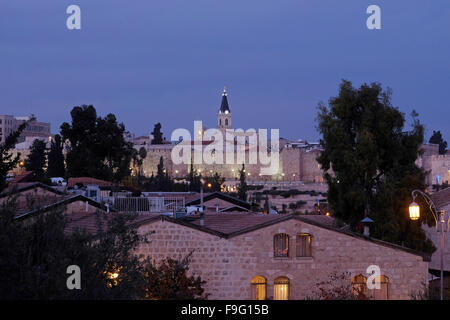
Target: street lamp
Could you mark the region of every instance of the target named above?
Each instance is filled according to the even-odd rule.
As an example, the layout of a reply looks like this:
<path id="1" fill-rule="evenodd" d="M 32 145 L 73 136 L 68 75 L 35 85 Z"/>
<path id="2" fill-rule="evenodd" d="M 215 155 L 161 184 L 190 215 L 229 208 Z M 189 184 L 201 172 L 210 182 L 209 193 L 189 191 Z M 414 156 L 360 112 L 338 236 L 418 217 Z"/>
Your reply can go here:
<path id="1" fill-rule="evenodd" d="M 425 199 L 435 220 L 436 224 L 436 231 L 439 231 L 438 224 L 441 223 L 440 234 L 441 232 L 440 251 L 440 299 L 443 300 L 443 289 L 444 285 L 443 278 L 443 266 L 444 250 L 445 236 L 444 232 L 445 222 L 445 211 L 443 210 L 438 211 L 434 203 L 428 195 L 423 192 L 419 190 L 413 190 L 412 193 L 413 202 L 409 205 L 409 214 L 411 220 L 418 220 L 420 216 L 420 207 L 415 201 L 417 194 L 422 195 Z M 448 219 L 447 224 L 447 230 L 448 228 L 448 223 L 450 223 L 450 219 Z"/>

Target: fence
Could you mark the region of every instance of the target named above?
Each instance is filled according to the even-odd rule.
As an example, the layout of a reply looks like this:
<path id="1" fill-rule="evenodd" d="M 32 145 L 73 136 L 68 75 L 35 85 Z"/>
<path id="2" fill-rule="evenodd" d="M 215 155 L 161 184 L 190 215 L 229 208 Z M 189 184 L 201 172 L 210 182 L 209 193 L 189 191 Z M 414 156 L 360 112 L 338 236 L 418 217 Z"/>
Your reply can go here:
<path id="1" fill-rule="evenodd" d="M 169 211 L 171 212 L 183 209 L 185 205 L 184 197 L 105 197 L 101 200 L 110 204 L 113 209 L 120 212 L 140 212 L 138 213 L 165 212 Z"/>

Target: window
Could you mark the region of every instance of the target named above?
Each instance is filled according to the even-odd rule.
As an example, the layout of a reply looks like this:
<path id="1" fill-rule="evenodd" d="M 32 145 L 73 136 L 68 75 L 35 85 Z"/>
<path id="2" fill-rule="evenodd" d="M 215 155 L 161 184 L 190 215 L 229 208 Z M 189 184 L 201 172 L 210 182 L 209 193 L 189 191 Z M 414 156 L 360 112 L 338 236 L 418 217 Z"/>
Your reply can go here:
<path id="1" fill-rule="evenodd" d="M 255 276 L 251 281 L 251 296 L 253 300 L 265 300 L 266 298 L 266 280 L 264 277 L 260 276 Z"/>
<path id="2" fill-rule="evenodd" d="M 296 256 L 299 257 L 310 257 L 312 256 L 311 251 L 311 235 L 307 234 L 299 234 L 298 236 L 297 234 L 296 245 Z"/>
<path id="3" fill-rule="evenodd" d="M 352 292 L 356 299 L 365 299 L 367 296 L 367 286 L 366 281 L 367 281 L 366 277 L 360 274 L 352 278 Z"/>
<path id="4" fill-rule="evenodd" d="M 280 234 L 276 234 L 274 237 L 274 257 L 288 257 L 289 255 L 289 235 L 284 233 Z"/>
<path id="5" fill-rule="evenodd" d="M 289 278 L 285 277 L 279 277 L 275 279 L 274 284 L 274 300 L 288 300 L 289 298 Z"/>
<path id="6" fill-rule="evenodd" d="M 225 125 L 228 126 L 228 119 L 225 119 Z"/>
<path id="7" fill-rule="evenodd" d="M 382 275 L 380 276 L 379 276 L 374 279 L 374 284 L 376 280 L 377 281 L 380 281 L 380 289 L 376 289 L 376 288 L 369 290 L 370 292 L 370 298 L 376 300 L 387 300 L 388 298 L 388 279 L 386 276 Z"/>
<path id="8" fill-rule="evenodd" d="M 219 120 L 219 124 L 221 127 L 222 123 L 221 119 L 219 119 Z"/>

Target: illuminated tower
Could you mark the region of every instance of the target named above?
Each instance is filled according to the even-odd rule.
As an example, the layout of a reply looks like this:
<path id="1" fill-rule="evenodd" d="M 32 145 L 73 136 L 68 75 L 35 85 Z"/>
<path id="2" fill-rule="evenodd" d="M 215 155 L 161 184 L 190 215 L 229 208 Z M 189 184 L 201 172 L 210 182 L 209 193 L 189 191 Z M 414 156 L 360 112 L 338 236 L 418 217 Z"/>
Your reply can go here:
<path id="1" fill-rule="evenodd" d="M 221 106 L 218 113 L 218 128 L 221 129 L 231 129 L 231 124 L 232 126 L 231 119 L 231 112 L 228 105 L 227 94 L 225 86 L 222 95 L 222 99 Z"/>

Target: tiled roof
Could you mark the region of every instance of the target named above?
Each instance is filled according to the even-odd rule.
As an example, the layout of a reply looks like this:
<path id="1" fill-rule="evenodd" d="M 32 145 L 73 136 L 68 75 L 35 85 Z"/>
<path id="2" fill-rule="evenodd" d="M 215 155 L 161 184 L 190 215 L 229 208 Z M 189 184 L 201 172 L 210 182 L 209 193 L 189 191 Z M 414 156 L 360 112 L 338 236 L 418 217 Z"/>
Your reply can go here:
<path id="1" fill-rule="evenodd" d="M 442 207 L 443 207 L 449 204 L 450 204 L 450 187 L 444 189 L 434 193 L 430 196 L 439 211 Z"/>
<path id="2" fill-rule="evenodd" d="M 223 200 L 240 206 L 244 208 L 249 209 L 250 208 L 250 204 L 237 198 L 224 193 L 218 192 L 213 192 L 211 193 L 204 193 L 203 198 L 204 202 L 216 198 L 222 199 Z M 186 205 L 199 205 L 201 200 L 200 197 L 201 197 L 199 193 L 197 193 L 188 200 L 187 198 L 186 201 Z"/>
<path id="3" fill-rule="evenodd" d="M 58 207 L 66 205 L 75 201 L 83 201 L 87 202 L 91 205 L 98 208 L 98 209 L 106 211 L 106 207 L 103 205 L 93 200 L 82 195 L 78 194 L 79 195 L 67 195 L 57 198 L 49 198 L 47 204 L 43 203 L 39 203 L 39 205 L 30 208 L 28 205 L 25 212 L 20 212 L 16 215 L 16 219 L 22 219 L 27 218 L 36 214 L 40 214 L 51 210 Z"/>
<path id="4" fill-rule="evenodd" d="M 33 171 L 26 171 L 22 173 L 21 174 L 16 176 L 11 182 L 10 180 L 10 184 L 15 184 L 21 182 L 23 182 L 28 179 L 33 177 Z"/>
<path id="5" fill-rule="evenodd" d="M 275 221 L 282 220 L 284 216 L 278 215 L 269 215 L 254 213 L 231 212 L 229 213 L 206 213 L 204 216 L 204 228 L 212 230 L 227 235 L 253 228 Z M 200 220 L 197 213 L 195 220 L 189 222 L 200 227 Z"/>
<path id="6" fill-rule="evenodd" d="M 227 239 L 271 225 L 292 219 L 301 221 L 318 227 L 323 228 L 340 233 L 379 245 L 421 256 L 426 261 L 430 261 L 430 256 L 401 246 L 365 236 L 349 231 L 344 228 L 336 228 L 335 219 L 331 217 L 323 215 L 294 215 L 290 214 L 276 215 L 266 215 L 262 214 L 245 212 L 234 212 L 230 213 L 205 213 L 203 227 L 200 223 L 200 218 L 198 215 L 178 219 L 158 214 L 145 214 L 137 215 L 135 219 L 128 224 L 136 227 L 159 220 L 167 221 L 178 224 L 212 234 L 219 237 Z M 67 232 L 72 232 L 77 228 L 85 229 L 94 235 L 99 233 L 98 225 L 99 221 L 96 214 L 88 214 L 80 212 L 71 215 L 71 219 L 66 229 Z M 104 230 L 107 222 L 113 215 L 118 213 L 100 214 L 100 224 Z"/>
<path id="7" fill-rule="evenodd" d="M 75 178 L 70 178 L 69 177 L 67 187 L 72 188 L 77 184 L 81 184 L 85 186 L 90 185 L 97 185 L 100 187 L 106 187 L 115 186 L 116 184 L 112 182 L 107 181 L 89 177 L 77 177 Z"/>
<path id="8" fill-rule="evenodd" d="M 0 197 L 8 196 L 12 194 L 19 193 L 28 190 L 37 188 L 41 188 L 46 189 L 46 190 L 56 194 L 62 195 L 63 193 L 52 187 L 42 183 L 38 182 L 20 182 L 22 183 L 9 184 L 7 188 L 1 193 L 0 192 Z"/>
<path id="9" fill-rule="evenodd" d="M 96 214 L 83 212 L 77 212 L 71 214 L 68 218 L 68 222 L 65 231 L 71 233 L 78 229 L 79 230 L 83 229 L 93 235 L 97 235 L 98 233 L 107 229 L 107 224 L 113 217 L 119 213 L 101 213 Z M 136 215 L 133 219 L 128 221 L 128 225 L 144 223 L 149 220 L 154 220 L 152 219 L 158 218 L 159 214 L 142 214 L 140 215 Z"/>

